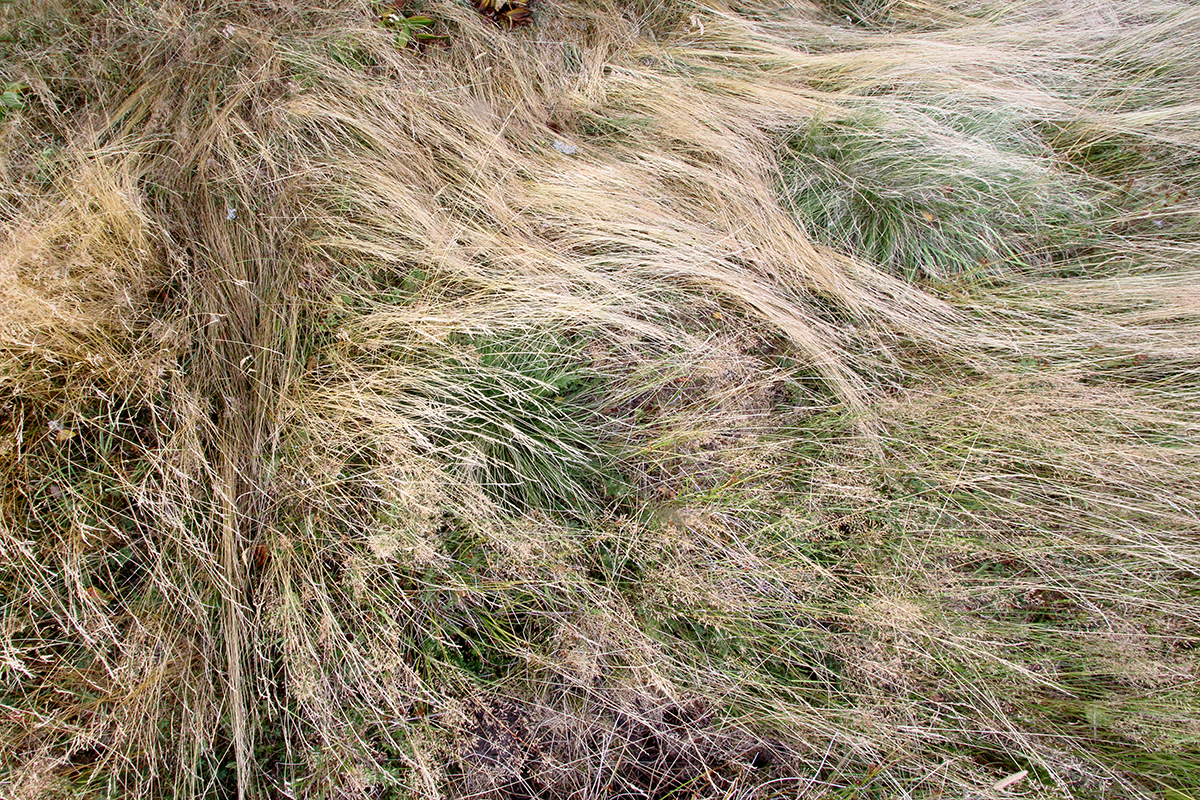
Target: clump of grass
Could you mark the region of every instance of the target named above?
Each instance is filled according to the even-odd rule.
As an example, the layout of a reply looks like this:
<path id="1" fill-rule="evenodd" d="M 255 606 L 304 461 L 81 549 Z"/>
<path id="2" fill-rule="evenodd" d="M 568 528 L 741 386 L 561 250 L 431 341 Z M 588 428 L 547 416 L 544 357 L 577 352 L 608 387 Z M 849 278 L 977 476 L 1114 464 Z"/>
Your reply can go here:
<path id="1" fill-rule="evenodd" d="M 1054 176 L 1055 165 L 1031 129 L 1021 133 L 1019 123 L 982 110 L 942 112 L 938 109 L 914 115 L 903 110 L 874 112 L 870 107 L 846 119 L 815 121 L 787 145 L 784 187 L 794 212 L 816 239 L 915 281 L 947 280 L 961 276 L 973 279 L 988 278 L 1006 269 L 1041 265 L 1061 258 L 1061 252 L 1086 247 L 1096 239 L 1090 232 L 1097 223 L 1097 199 L 1072 186 L 1072 180 Z"/>
<path id="2" fill-rule="evenodd" d="M 874 20 L 832 24 L 827 9 L 564 2 L 540 8 L 534 31 L 499 31 L 466 3 L 423 4 L 450 36 L 444 48 L 400 49 L 367 3 L 158 7 L 33 2 L 0 6 L 22 24 L 2 48 L 5 73 L 27 80 L 26 108 L 2 120 L 9 190 L 0 260 L 0 470 L 0 590 L 0 787 L 16 797 L 653 797 L 982 795 L 1024 790 L 1078 797 L 1182 796 L 1194 787 L 1196 517 L 1196 336 L 1193 162 L 1198 135 L 1179 98 L 1200 83 L 1190 45 L 1196 14 L 1168 3 L 1127 20 L 1112 7 L 873 4 Z"/>
<path id="3" fill-rule="evenodd" d="M 489 335 L 450 334 L 439 348 L 420 341 L 384 349 L 370 367 L 370 379 L 387 392 L 386 405 L 372 410 L 384 419 L 400 419 L 419 448 L 455 469 L 463 479 L 479 484 L 498 503 L 514 509 L 538 508 L 565 512 L 592 507 L 609 465 L 597 428 L 598 417 L 591 405 L 599 391 L 597 379 L 580 348 L 558 333 L 505 331 Z M 335 402 L 336 393 L 327 389 L 314 404 Z M 363 374 L 363 365 L 347 366 L 357 378 Z"/>

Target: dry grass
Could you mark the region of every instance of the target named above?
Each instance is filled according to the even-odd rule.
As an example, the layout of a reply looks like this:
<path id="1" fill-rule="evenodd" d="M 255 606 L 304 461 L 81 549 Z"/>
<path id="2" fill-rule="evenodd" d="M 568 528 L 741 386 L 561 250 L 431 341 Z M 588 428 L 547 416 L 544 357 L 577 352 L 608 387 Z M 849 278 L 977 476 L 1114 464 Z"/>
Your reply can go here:
<path id="1" fill-rule="evenodd" d="M 1198 215 L 1200 14 L 1186 3 L 580 3 L 542 2 L 534 26 L 508 32 L 451 0 L 421 3 L 447 43 L 399 50 L 364 2 L 328 6 L 15 0 L 1 6 L 0 83 L 23 85 L 24 107 L 3 113 L 0 273 L 0 795 L 16 797 L 1081 797 L 1194 797 L 1200 788 L 1196 643 L 1200 643 Z"/>

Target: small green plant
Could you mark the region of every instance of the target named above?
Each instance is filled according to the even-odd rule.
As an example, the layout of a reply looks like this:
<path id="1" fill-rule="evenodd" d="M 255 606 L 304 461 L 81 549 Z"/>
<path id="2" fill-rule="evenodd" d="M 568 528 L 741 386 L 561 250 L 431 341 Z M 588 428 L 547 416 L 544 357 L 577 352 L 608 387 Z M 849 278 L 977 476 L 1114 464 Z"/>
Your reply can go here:
<path id="1" fill-rule="evenodd" d="M 422 43 L 448 39 L 443 35 L 434 34 L 431 29 L 435 21 L 431 17 L 420 15 L 405 16 L 403 12 L 403 3 L 394 3 L 386 5 L 378 3 L 376 8 L 379 25 L 395 32 L 395 41 L 397 48 L 403 48 L 411 44 L 418 45 Z"/>
<path id="2" fill-rule="evenodd" d="M 27 84 L 23 82 L 15 82 L 4 84 L 0 93 L 0 119 L 3 119 L 11 111 L 22 109 L 25 105 L 23 96 L 23 92 L 28 88 Z"/>

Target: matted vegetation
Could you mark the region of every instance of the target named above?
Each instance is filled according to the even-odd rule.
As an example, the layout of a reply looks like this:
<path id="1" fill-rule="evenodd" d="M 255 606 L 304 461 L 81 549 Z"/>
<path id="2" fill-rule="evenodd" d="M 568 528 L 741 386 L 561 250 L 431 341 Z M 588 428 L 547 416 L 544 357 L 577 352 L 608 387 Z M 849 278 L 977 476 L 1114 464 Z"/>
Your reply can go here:
<path id="1" fill-rule="evenodd" d="M 19 798 L 301 797 L 308 798 L 1195 797 L 1200 791 L 1200 371 L 1200 125 L 1200 10 L 1185 2 L 567 2 L 515 3 L 233 3 L 16 0 L 0 5 L 0 216 L 0 796 Z"/>

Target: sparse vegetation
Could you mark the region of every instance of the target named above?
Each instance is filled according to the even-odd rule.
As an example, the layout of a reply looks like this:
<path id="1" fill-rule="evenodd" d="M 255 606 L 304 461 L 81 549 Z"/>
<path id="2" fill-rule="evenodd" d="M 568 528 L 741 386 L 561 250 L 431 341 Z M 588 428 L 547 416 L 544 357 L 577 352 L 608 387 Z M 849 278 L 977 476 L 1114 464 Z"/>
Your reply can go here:
<path id="1" fill-rule="evenodd" d="M 18 0 L 0 5 L 0 220 L 0 797 L 606 798 L 937 797 L 1192 798 L 1200 792 L 1200 416 L 1199 11 L 1187 2 L 608 2 L 478 3 L 425 0 L 419 6 Z"/>

